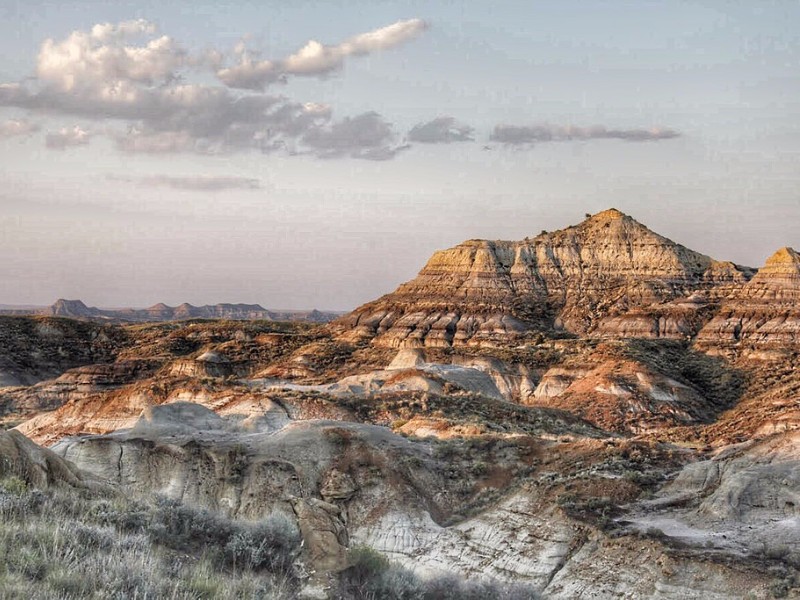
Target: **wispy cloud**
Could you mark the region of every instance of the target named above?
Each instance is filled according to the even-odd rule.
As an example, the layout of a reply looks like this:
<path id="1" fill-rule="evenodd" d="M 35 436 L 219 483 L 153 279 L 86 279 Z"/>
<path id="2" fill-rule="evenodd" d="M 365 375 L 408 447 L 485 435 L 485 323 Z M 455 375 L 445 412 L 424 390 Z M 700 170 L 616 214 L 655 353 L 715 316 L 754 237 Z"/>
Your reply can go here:
<path id="1" fill-rule="evenodd" d="M 37 124 L 25 119 L 11 119 L 4 122 L 0 123 L 0 138 L 5 138 L 17 136 L 28 135 L 39 130 L 40 126 Z"/>
<path id="2" fill-rule="evenodd" d="M 116 176 L 111 175 L 109 180 L 130 182 L 149 187 L 163 187 L 182 190 L 213 192 L 231 190 L 255 190 L 261 188 L 261 183 L 259 179 L 231 176 L 181 176 L 159 175 L 138 177 Z"/>
<path id="3" fill-rule="evenodd" d="M 458 122 L 455 118 L 448 116 L 439 117 L 427 122 L 417 124 L 410 131 L 408 135 L 409 141 L 424 143 L 445 143 L 469 141 L 473 141 L 473 136 L 474 130 L 471 126 Z"/>
<path id="4" fill-rule="evenodd" d="M 521 145 L 557 141 L 608 139 L 618 139 L 632 141 L 645 141 L 671 139 L 680 136 L 679 132 L 666 128 L 640 129 L 609 129 L 601 125 L 586 127 L 564 126 L 547 124 L 529 126 L 509 125 L 496 125 L 490 137 L 491 141 L 509 145 Z"/>
<path id="5" fill-rule="evenodd" d="M 364 55 L 396 46 L 417 36 L 428 27 L 422 19 L 411 19 L 394 23 L 388 26 L 354 36 L 339 44 L 333 45 L 325 45 L 315 40 L 310 40 L 296 52 L 284 58 L 275 60 L 260 59 L 257 53 L 247 49 L 244 44 L 239 44 L 234 51 L 238 62 L 231 66 L 220 68 L 217 72 L 217 77 L 228 86 L 234 88 L 254 90 L 262 90 L 269 84 L 289 76 L 321 76 L 342 68 L 346 57 Z"/>
<path id="6" fill-rule="evenodd" d="M 90 132 L 77 125 L 71 128 L 63 128 L 56 132 L 48 133 L 46 137 L 46 146 L 51 149 L 63 150 L 69 147 L 84 145 L 88 144 L 92 136 Z"/>

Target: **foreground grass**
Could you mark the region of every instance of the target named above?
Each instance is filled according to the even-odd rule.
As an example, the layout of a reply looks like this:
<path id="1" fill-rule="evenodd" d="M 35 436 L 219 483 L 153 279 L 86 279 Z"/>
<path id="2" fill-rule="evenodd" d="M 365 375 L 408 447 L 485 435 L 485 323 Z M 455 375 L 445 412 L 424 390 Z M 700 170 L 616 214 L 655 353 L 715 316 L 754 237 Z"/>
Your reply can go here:
<path id="1" fill-rule="evenodd" d="M 299 548 L 299 535 L 291 522 L 278 516 L 256 523 L 242 523 L 223 518 L 164 499 L 134 500 L 122 497 L 98 498 L 96 492 L 69 489 L 29 490 L 24 482 L 13 477 L 0 481 L 0 599 L 102 598 L 137 599 L 267 598 L 279 600 L 294 597 L 297 585 L 293 563 Z"/>

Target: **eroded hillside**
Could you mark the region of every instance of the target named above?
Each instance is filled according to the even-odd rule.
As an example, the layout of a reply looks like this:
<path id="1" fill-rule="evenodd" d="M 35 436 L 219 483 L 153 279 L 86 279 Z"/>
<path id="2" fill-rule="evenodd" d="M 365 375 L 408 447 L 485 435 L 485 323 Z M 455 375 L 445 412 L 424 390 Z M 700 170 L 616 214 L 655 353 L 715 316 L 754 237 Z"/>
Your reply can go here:
<path id="1" fill-rule="evenodd" d="M 578 225 L 520 242 L 470 241 L 434 256 L 416 279 L 332 324 L 321 325 L 218 321 L 98 326 L 66 320 L 8 317 L 1 333 L 15 344 L 2 358 L 9 386 L 0 389 L 6 420 L 23 420 L 12 435 L 17 448 L 22 434 L 53 451 L 39 459 L 74 477 L 138 494 L 158 494 L 235 519 L 263 519 L 278 513 L 295 525 L 303 541 L 297 595 L 347 598 L 339 584 L 354 565 L 353 549 L 366 545 L 424 578 L 444 574 L 522 583 L 549 598 L 765 598 L 798 593 L 800 558 L 800 455 L 796 438 L 800 425 L 800 299 L 800 262 L 792 249 L 780 250 L 759 272 L 697 254 L 611 209 Z"/>

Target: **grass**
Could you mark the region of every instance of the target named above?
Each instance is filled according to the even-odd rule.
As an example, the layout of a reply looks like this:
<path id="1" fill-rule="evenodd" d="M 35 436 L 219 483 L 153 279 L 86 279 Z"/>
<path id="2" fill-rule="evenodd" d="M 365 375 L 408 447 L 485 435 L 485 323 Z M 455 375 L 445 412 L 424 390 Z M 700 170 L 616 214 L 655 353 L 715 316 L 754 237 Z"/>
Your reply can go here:
<path id="1" fill-rule="evenodd" d="M 293 565 L 300 549 L 300 537 L 294 523 L 277 514 L 259 522 L 235 521 L 164 498 L 136 499 L 115 495 L 109 498 L 84 490 L 64 489 L 34 490 L 19 478 L 11 476 L 0 480 L 0 599 L 141 598 L 199 599 L 204 598 L 293 598 L 298 584 Z"/>
<path id="2" fill-rule="evenodd" d="M 301 546 L 299 533 L 293 521 L 277 514 L 256 522 L 233 520 L 162 497 L 133 497 L 72 488 L 33 489 L 20 477 L 10 475 L 0 479 L 0 600 L 99 599 L 232 599 L 290 600 L 296 598 L 302 582 L 296 567 Z M 371 548 L 361 547 L 350 550 L 350 567 L 334 579 L 330 597 L 340 600 L 538 600 L 539 594 L 529 585 L 504 584 L 493 581 L 469 581 L 449 575 L 424 579 L 392 563 Z"/>
<path id="3" fill-rule="evenodd" d="M 532 586 L 525 584 L 510 584 L 489 580 L 469 580 L 451 575 L 442 575 L 423 579 L 408 570 L 393 564 L 380 554 L 367 547 L 356 547 L 351 550 L 349 556 L 351 565 L 340 577 L 338 589 L 333 597 L 337 600 L 538 600 L 541 596 Z"/>

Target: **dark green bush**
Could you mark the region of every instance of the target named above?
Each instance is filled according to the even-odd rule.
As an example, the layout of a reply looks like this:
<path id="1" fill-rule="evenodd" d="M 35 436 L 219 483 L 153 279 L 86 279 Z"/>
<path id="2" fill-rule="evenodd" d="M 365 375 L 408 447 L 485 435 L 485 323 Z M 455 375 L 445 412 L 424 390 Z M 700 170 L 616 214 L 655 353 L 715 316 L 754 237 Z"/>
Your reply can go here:
<path id="1" fill-rule="evenodd" d="M 451 575 L 442 575 L 425 579 L 404 568 L 392 564 L 381 554 L 367 547 L 359 547 L 350 551 L 351 566 L 340 575 L 340 583 L 337 596 L 338 600 L 536 600 L 541 597 L 532 586 L 521 584 L 505 584 L 490 580 L 473 581 Z"/>

